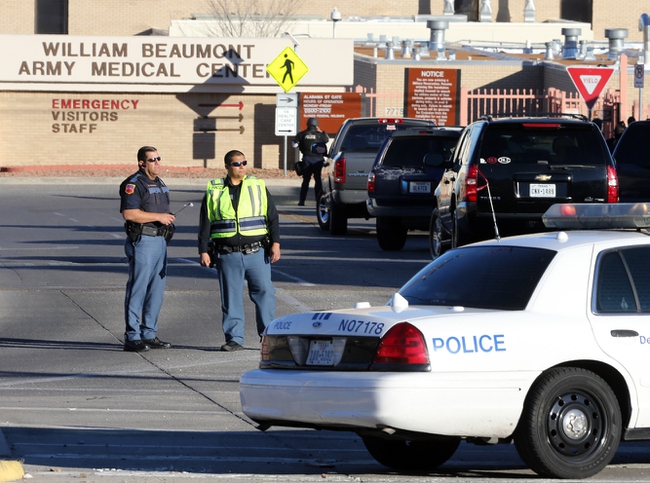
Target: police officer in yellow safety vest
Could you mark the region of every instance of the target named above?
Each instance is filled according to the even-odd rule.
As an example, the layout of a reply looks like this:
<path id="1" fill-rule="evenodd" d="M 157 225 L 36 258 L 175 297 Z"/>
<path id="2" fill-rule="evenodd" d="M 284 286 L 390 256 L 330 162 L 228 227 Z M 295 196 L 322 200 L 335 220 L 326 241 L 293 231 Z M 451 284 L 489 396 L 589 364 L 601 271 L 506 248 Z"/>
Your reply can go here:
<path id="1" fill-rule="evenodd" d="M 224 156 L 227 177 L 209 181 L 201 208 L 198 241 L 201 266 L 208 267 L 214 265 L 218 273 L 221 294 L 222 322 L 226 343 L 221 346 L 222 351 L 243 350 L 245 319 L 243 297 L 244 282 L 247 282 L 249 295 L 256 307 L 256 329 L 261 338 L 265 328 L 275 317 L 275 290 L 271 278 L 271 264 L 280 259 L 279 217 L 274 203 L 263 180 L 245 174 L 247 162 L 243 153 L 234 149 Z"/>

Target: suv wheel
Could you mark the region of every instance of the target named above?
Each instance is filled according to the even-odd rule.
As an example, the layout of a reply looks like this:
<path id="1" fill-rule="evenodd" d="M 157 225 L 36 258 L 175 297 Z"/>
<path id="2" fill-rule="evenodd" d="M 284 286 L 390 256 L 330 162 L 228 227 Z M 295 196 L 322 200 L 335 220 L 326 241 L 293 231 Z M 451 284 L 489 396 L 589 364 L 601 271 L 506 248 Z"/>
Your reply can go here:
<path id="1" fill-rule="evenodd" d="M 332 235 L 345 235 L 347 231 L 347 218 L 344 207 L 335 203 L 331 202 L 329 205 L 329 228 Z"/>
<path id="2" fill-rule="evenodd" d="M 316 208 L 316 213 L 319 226 L 322 230 L 327 231 L 330 229 L 330 199 L 329 195 L 321 191 L 319 194 L 318 201 Z"/>
<path id="3" fill-rule="evenodd" d="M 400 218 L 394 217 L 377 217 L 376 222 L 377 239 L 381 248 L 386 251 L 400 251 L 404 246 L 406 241 L 408 229 L 402 226 Z"/>
<path id="4" fill-rule="evenodd" d="M 445 228 L 442 222 L 438 208 L 435 208 L 432 214 L 430 223 L 429 234 L 429 239 L 430 251 L 432 259 L 435 259 L 444 253 L 450 241 L 449 233 Z"/>

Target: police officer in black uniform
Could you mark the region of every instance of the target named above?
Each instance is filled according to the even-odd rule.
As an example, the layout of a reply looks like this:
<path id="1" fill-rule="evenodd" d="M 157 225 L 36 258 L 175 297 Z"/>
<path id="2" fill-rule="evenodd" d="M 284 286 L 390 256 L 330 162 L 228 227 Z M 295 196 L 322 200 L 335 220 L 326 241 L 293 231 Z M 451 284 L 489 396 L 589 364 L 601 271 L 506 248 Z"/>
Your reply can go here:
<path id="1" fill-rule="evenodd" d="M 151 146 L 144 146 L 138 150 L 137 157 L 139 170 L 122 182 L 119 190 L 121 199 L 120 211 L 124 217 L 127 236 L 125 244 L 125 251 L 129 264 L 129 275 L 126 287 L 125 302 L 125 328 L 124 350 L 134 352 L 171 348 L 171 344 L 160 340 L 157 336 L 158 327 L 157 322 L 162 305 L 166 281 L 167 257 L 167 244 L 173 234 L 175 217 L 170 211 L 169 189 L 159 177 L 161 159 L 156 148 Z"/>
<path id="2" fill-rule="evenodd" d="M 318 120 L 315 118 L 309 118 L 307 122 L 307 129 L 298 133 L 295 137 L 292 143 L 293 148 L 298 147 L 302 155 L 302 160 L 304 164 L 302 171 L 302 177 L 303 179 L 300 192 L 299 205 L 303 206 L 307 196 L 310 180 L 313 175 L 315 184 L 315 195 L 316 203 L 318 203 L 318 198 L 322 190 L 321 174 L 324 162 L 324 155 L 314 154 L 311 150 L 313 144 L 319 142 L 327 143 L 329 140 L 329 136 L 318 127 Z"/>

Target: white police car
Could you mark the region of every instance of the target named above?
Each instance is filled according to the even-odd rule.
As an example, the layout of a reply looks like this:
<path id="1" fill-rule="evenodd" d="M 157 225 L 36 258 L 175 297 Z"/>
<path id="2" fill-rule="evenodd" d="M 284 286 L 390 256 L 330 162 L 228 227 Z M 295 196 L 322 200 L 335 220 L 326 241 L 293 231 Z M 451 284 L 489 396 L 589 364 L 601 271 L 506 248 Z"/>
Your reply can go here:
<path id="1" fill-rule="evenodd" d="M 263 340 L 260 368 L 242 375 L 240 393 L 244 413 L 264 429 L 274 425 L 356 431 L 375 460 L 393 469 L 426 470 L 440 466 L 453 455 L 461 440 L 483 444 L 513 441 L 523 461 L 540 476 L 583 479 L 601 471 L 613 457 L 621 440 L 650 439 L 650 237 L 643 228 L 650 225 L 650 203 L 553 205 L 543 217 L 548 227 L 562 229 L 624 227 L 618 230 L 548 232 L 477 243 L 449 251 L 428 265 L 398 291 L 387 306 L 288 315 L 271 322 Z"/>

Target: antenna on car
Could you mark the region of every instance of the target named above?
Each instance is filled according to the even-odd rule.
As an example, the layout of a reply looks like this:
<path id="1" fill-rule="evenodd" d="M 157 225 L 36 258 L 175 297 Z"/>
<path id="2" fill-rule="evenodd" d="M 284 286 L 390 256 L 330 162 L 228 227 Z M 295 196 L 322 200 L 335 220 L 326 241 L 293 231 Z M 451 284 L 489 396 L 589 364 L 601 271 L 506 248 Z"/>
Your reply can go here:
<path id="1" fill-rule="evenodd" d="M 494 226 L 495 238 L 498 241 L 500 241 L 500 234 L 498 228 L 495 212 L 488 179 L 482 174 L 480 170 L 478 170 L 478 173 L 485 182 L 485 186 L 476 189 L 481 190 L 485 187 L 487 190 L 489 203 L 490 203 L 491 212 Z"/>

